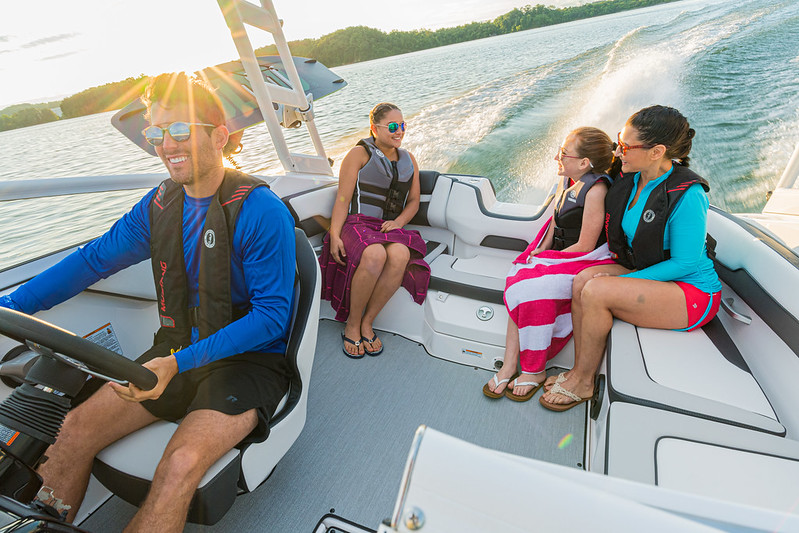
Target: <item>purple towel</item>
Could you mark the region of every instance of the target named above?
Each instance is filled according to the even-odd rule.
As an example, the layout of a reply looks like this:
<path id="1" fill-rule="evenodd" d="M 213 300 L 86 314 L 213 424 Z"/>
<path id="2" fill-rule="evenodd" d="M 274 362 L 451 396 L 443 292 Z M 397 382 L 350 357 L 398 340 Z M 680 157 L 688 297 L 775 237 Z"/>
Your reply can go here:
<path id="1" fill-rule="evenodd" d="M 423 259 L 426 252 L 426 243 L 418 232 L 413 230 L 397 229 L 383 234 L 380 229 L 384 221 L 377 218 L 360 214 L 348 215 L 341 231 L 341 236 L 347 255 L 346 267 L 335 262 L 330 253 L 329 235 L 325 235 L 322 253 L 319 259 L 323 282 L 321 293 L 322 298 L 331 302 L 331 306 L 337 313 L 335 318 L 339 321 L 346 321 L 349 314 L 350 298 L 350 286 L 352 277 L 360 262 L 361 255 L 366 247 L 373 244 L 394 242 L 406 245 L 410 250 L 411 256 L 402 281 L 402 286 L 409 292 L 416 303 L 420 304 L 424 301 L 430 280 L 430 267 Z"/>

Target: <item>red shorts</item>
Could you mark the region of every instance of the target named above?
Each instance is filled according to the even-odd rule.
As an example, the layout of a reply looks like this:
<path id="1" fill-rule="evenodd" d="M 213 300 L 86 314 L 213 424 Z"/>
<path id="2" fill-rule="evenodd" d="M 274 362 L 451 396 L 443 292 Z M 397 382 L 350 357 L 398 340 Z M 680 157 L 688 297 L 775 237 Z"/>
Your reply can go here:
<path id="1" fill-rule="evenodd" d="M 717 314 L 720 303 L 720 291 L 714 293 L 710 295 L 702 291 L 690 284 L 682 282 L 675 282 L 683 291 L 685 295 L 689 326 L 675 331 L 691 331 L 700 327 L 708 323 Z"/>

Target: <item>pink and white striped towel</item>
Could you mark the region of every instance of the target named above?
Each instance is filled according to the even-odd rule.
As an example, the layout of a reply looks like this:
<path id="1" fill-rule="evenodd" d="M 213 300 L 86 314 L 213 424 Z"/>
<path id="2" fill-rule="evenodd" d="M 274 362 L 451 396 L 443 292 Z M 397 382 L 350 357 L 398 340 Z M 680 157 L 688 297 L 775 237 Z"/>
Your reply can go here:
<path id="1" fill-rule="evenodd" d="M 589 253 L 568 252 L 549 250 L 539 253 L 528 264 L 529 253 L 535 249 L 546 233 L 551 218 L 530 245 L 515 261 L 507 277 L 504 298 L 511 319 L 518 326 L 520 346 L 520 363 L 522 371 L 537 373 L 544 370 L 547 361 L 557 355 L 572 336 L 571 303 L 573 278 L 583 269 L 593 266 L 612 263 L 606 243 Z"/>

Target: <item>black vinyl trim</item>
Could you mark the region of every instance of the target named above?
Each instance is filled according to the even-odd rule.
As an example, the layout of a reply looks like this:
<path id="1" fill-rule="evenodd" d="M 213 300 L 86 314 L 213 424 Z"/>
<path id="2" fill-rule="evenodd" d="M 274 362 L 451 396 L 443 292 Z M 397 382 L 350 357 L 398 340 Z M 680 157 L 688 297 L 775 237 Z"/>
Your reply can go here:
<path id="1" fill-rule="evenodd" d="M 517 251 L 522 252 L 529 246 L 528 242 L 522 239 L 493 235 L 488 235 L 481 241 L 480 246 L 483 246 L 497 249 Z"/>
<path id="2" fill-rule="evenodd" d="M 441 245 L 441 243 L 434 241 L 426 241 L 426 252 L 425 256 L 429 255 L 429 254 L 439 246 Z M 443 253 L 446 253 L 446 247 Z"/>
<path id="3" fill-rule="evenodd" d="M 429 220 L 428 218 L 429 202 L 420 202 L 419 208 L 414 216 L 408 224 L 414 225 L 423 226 L 430 226 Z"/>
<path id="4" fill-rule="evenodd" d="M 107 296 L 141 302 L 152 303 L 157 303 L 157 298 L 148 298 L 115 292 L 101 290 L 91 288 L 84 289 L 84 292 L 89 293 Z"/>
<path id="5" fill-rule="evenodd" d="M 297 364 L 297 354 L 302 340 L 308 327 L 310 310 L 314 301 L 315 289 L 318 282 L 316 272 L 317 258 L 310 243 L 300 229 L 295 229 L 296 249 L 296 257 L 299 295 L 286 351 L 286 356 L 291 366 L 293 373 L 287 402 L 283 409 L 270 420 L 270 427 L 273 427 L 287 416 L 296 406 L 300 398 L 303 386 Z"/>
<path id="6" fill-rule="evenodd" d="M 607 412 L 606 423 L 604 434 L 605 441 L 604 456 L 604 466 L 603 471 L 604 475 L 608 475 L 609 465 L 610 434 L 611 430 L 612 404 L 613 402 L 610 396 L 610 381 L 609 377 L 610 373 L 609 365 L 606 370 L 606 383 L 608 387 L 609 398 L 608 399 L 609 403 Z M 611 343 L 609 339 L 608 344 Z"/>
<path id="7" fill-rule="evenodd" d="M 337 532 L 340 530 L 327 528 L 324 522 L 330 519 L 336 520 L 348 525 L 356 527 L 362 530 L 371 532 L 372 533 L 377 533 L 377 531 L 373 529 L 342 517 L 332 513 L 327 513 L 319 520 L 313 530 L 313 533 L 332 532 Z M 324 530 L 320 529 L 324 526 Z"/>
<path id="8" fill-rule="evenodd" d="M 311 237 L 317 235 L 322 234 L 327 232 L 327 228 L 322 224 L 318 221 L 320 220 L 316 217 L 306 219 L 296 224 L 296 227 L 298 227 L 304 232 L 307 237 Z"/>
<path id="9" fill-rule="evenodd" d="M 420 188 L 420 194 L 432 194 L 439 176 L 440 176 L 440 172 L 429 170 L 419 170 Z"/>
<path id="10" fill-rule="evenodd" d="M 503 291 L 482 287 L 475 286 L 441 278 L 431 276 L 429 287 L 430 290 L 436 290 L 480 301 L 504 305 Z"/>
<path id="11" fill-rule="evenodd" d="M 237 483 L 241 466 L 241 453 L 203 487 L 196 490 L 190 506 L 187 518 L 189 522 L 206 525 L 213 525 L 219 521 L 233 504 L 237 494 Z M 132 505 L 139 506 L 144 500 L 150 488 L 150 481 L 120 471 L 97 459 L 93 463 L 92 472 L 101 483 L 116 495 Z"/>
<path id="12" fill-rule="evenodd" d="M 785 456 L 732 446 L 712 442 L 686 438 L 674 435 L 662 435 L 656 439 L 653 448 L 655 479 L 655 485 L 658 485 L 658 466 L 657 459 L 658 447 L 661 440 L 666 439 L 672 439 L 687 442 L 712 446 L 729 450 L 743 452 L 768 457 L 799 462 L 799 458 Z"/>
<path id="13" fill-rule="evenodd" d="M 752 373 L 742 355 L 717 316 L 701 328 L 703 331 L 724 357 L 728 361 L 735 366 L 751 375 Z"/>

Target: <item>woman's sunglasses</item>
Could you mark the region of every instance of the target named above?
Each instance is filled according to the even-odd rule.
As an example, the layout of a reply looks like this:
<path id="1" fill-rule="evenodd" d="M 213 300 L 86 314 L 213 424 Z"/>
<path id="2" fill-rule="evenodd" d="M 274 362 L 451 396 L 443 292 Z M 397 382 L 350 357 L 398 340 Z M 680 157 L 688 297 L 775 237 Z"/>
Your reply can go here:
<path id="1" fill-rule="evenodd" d="M 391 134 L 395 133 L 399 128 L 404 132 L 406 127 L 406 123 L 404 122 L 399 123 L 395 122 L 389 122 L 387 125 L 377 124 L 374 126 L 382 127 L 386 127 Z"/>
<path id="2" fill-rule="evenodd" d="M 163 128 L 156 126 L 150 126 L 144 129 L 142 132 L 147 142 L 154 146 L 160 146 L 164 140 L 165 132 L 168 132 L 171 137 L 177 142 L 184 142 L 190 139 L 191 133 L 191 126 L 198 126 L 214 128 L 218 126 L 202 123 L 174 122 Z"/>
<path id="3" fill-rule="evenodd" d="M 628 150 L 639 149 L 649 149 L 654 147 L 656 145 L 628 145 L 621 141 L 620 136 L 620 131 L 617 135 L 618 146 L 621 150 L 622 155 L 626 155 Z"/>

